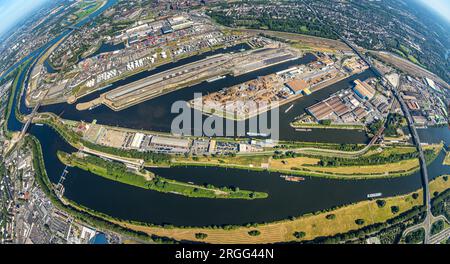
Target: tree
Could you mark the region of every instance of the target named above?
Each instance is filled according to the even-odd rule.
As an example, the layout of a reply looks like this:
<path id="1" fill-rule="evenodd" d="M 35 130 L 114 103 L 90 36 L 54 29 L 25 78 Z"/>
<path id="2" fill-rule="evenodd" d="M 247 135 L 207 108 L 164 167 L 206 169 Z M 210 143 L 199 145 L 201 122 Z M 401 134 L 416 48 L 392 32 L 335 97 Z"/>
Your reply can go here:
<path id="1" fill-rule="evenodd" d="M 322 120 L 319 122 L 323 125 L 327 126 L 331 125 L 332 121 L 328 119 L 324 119 L 326 120 Z"/>
<path id="2" fill-rule="evenodd" d="M 413 199 L 417 199 L 419 195 L 418 193 L 413 193 L 412 196 Z"/>
<path id="3" fill-rule="evenodd" d="M 330 220 L 334 220 L 336 218 L 335 214 L 328 214 L 327 216 L 326 214 L 326 219 Z"/>
<path id="4" fill-rule="evenodd" d="M 206 238 L 208 235 L 204 233 L 196 233 L 195 236 L 195 238 L 199 239 L 203 239 L 202 240 Z"/>
<path id="5" fill-rule="evenodd" d="M 301 239 L 301 238 L 305 237 L 306 233 L 302 231 L 297 231 L 293 233 L 293 236 L 297 238 L 297 239 Z"/>
<path id="6" fill-rule="evenodd" d="M 431 231 L 431 235 L 435 235 L 439 233 L 443 230 L 445 226 L 444 227 L 444 222 L 443 220 L 439 220 L 437 221 L 432 224 Z"/>
<path id="7" fill-rule="evenodd" d="M 251 236 L 259 236 L 260 235 L 260 231 L 256 230 L 252 230 L 247 233 Z"/>
<path id="8" fill-rule="evenodd" d="M 393 214 L 397 214 L 399 211 L 399 207 L 397 206 L 391 206 L 391 211 Z"/>
<path id="9" fill-rule="evenodd" d="M 357 225 L 363 225 L 365 223 L 364 219 L 356 219 L 355 222 Z"/>
<path id="10" fill-rule="evenodd" d="M 407 234 L 405 238 L 405 242 L 409 244 L 416 244 L 420 242 L 423 242 L 425 236 L 425 232 L 423 228 L 420 228 L 420 229 L 413 231 Z"/>
<path id="11" fill-rule="evenodd" d="M 377 200 L 376 201 L 376 202 L 379 208 L 383 208 L 385 206 L 386 202 L 387 201 L 379 199 Z"/>

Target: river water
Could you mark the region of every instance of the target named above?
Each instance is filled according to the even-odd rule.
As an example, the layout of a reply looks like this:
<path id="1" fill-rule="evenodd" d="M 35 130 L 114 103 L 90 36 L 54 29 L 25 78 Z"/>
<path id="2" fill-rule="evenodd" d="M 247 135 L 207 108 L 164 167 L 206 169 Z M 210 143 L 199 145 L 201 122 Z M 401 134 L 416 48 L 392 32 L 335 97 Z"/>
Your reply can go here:
<path id="1" fill-rule="evenodd" d="M 364 180 L 337 180 L 306 177 L 305 181 L 298 183 L 288 182 L 279 177 L 279 173 L 259 172 L 233 169 L 193 167 L 177 167 L 151 170 L 161 176 L 186 182 L 209 183 L 218 186 L 238 186 L 243 189 L 267 192 L 270 196 L 266 199 L 253 200 L 209 199 L 189 198 L 173 194 L 164 194 L 131 186 L 108 180 L 77 168 L 69 168 L 69 173 L 64 183 L 67 198 L 88 207 L 115 217 L 159 224 L 168 223 L 178 225 L 200 226 L 204 225 L 239 224 L 251 222 L 269 222 L 354 202 L 364 200 L 369 193 L 381 192 L 385 196 L 408 193 L 421 187 L 420 174 L 416 173 L 409 176 L 390 179 Z M 200 84 L 153 99 L 119 112 L 114 112 L 103 106 L 98 107 L 90 111 L 76 111 L 73 105 L 61 104 L 42 107 L 39 112 L 49 111 L 59 114 L 64 118 L 91 121 L 96 118 L 99 123 L 150 130 L 169 131 L 171 119 L 175 116 L 170 113 L 170 105 L 177 99 L 191 100 L 194 92 L 213 92 L 225 87 L 298 64 L 307 63 L 315 58 L 307 54 L 304 58 L 234 78 L 230 76 L 217 82 Z M 304 108 L 343 88 L 347 88 L 355 77 L 363 79 L 372 76 L 370 70 L 295 101 L 294 106 L 286 115 L 283 111 L 292 104 L 280 107 L 280 122 L 281 138 L 306 141 L 364 143 L 368 140 L 365 134 L 357 131 L 327 130 L 314 130 L 310 132 L 296 132 L 287 125 L 296 116 L 304 112 Z M 56 154 L 58 150 L 69 152 L 76 151 L 49 127 L 32 125 L 29 132 L 37 137 L 42 145 L 45 165 L 51 182 L 57 182 L 65 166 L 57 160 Z M 418 130 L 423 142 L 438 142 L 443 139 L 446 144 L 450 143 L 450 134 L 447 127 Z M 190 61 L 184 60 L 127 78 L 114 84 L 106 90 Z M 442 165 L 444 152 L 428 167 L 430 178 L 450 172 L 450 167 Z M 8 122 L 8 129 L 17 131 L 22 127 L 12 114 Z M 20 110 L 23 113 L 29 113 L 21 98 Z M 81 101 L 93 99 L 98 93 L 86 97 Z M 25 79 L 25 73 L 20 80 Z"/>

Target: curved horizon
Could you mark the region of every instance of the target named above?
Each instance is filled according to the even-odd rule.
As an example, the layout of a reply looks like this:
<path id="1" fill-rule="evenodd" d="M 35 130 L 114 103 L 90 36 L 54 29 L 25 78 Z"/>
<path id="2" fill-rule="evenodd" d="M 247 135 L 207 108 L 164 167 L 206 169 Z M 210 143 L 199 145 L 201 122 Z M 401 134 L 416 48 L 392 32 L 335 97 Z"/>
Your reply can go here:
<path id="1" fill-rule="evenodd" d="M 418 0 L 419 2 L 433 11 L 439 15 L 443 18 L 448 22 L 450 22 L 450 0 Z"/>
<path id="2" fill-rule="evenodd" d="M 9 30 L 15 26 L 30 13 L 41 6 L 49 0 L 0 0 L 0 36 L 3 36 Z"/>

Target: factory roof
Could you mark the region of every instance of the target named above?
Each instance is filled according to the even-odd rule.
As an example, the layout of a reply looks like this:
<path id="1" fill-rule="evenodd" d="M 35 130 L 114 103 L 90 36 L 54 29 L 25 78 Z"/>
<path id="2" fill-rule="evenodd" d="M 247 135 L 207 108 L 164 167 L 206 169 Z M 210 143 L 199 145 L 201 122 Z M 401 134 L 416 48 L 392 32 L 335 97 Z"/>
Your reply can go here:
<path id="1" fill-rule="evenodd" d="M 189 143 L 190 141 L 186 139 L 175 138 L 173 137 L 169 137 L 153 136 L 151 140 L 151 142 L 152 144 L 168 146 L 175 147 L 183 148 L 187 148 L 189 147 Z"/>
<path id="2" fill-rule="evenodd" d="M 356 85 L 355 85 L 354 89 L 355 91 L 360 97 L 365 98 L 371 99 L 375 94 L 375 89 L 373 88 L 368 84 L 357 79 L 357 80 L 354 81 Z"/>
<path id="3" fill-rule="evenodd" d="M 296 79 L 293 80 L 286 83 L 286 84 L 289 88 L 295 92 L 302 91 L 308 88 L 308 84 L 305 80 L 301 79 L 302 80 Z"/>
<path id="4" fill-rule="evenodd" d="M 139 148 L 144 137 L 144 134 L 140 133 L 136 133 L 134 137 L 133 138 L 131 145 L 131 147 L 135 148 Z"/>

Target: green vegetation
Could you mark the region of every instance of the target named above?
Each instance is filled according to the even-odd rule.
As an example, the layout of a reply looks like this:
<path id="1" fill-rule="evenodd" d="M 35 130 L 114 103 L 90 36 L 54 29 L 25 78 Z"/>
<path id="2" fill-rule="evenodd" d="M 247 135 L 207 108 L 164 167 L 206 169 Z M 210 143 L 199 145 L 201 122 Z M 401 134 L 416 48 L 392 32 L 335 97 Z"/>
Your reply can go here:
<path id="1" fill-rule="evenodd" d="M 226 187 L 217 188 L 209 184 L 205 186 L 191 184 L 179 182 L 174 180 L 168 179 L 153 175 L 149 176 L 145 171 L 138 174 L 129 170 L 124 164 L 105 160 L 95 156 L 87 155 L 81 158 L 76 155 L 72 155 L 62 152 L 58 152 L 58 157 L 64 164 L 77 167 L 84 170 L 88 171 L 105 178 L 141 188 L 152 190 L 165 193 L 173 193 L 189 197 L 202 198 L 218 198 L 241 199 L 258 199 L 268 197 L 267 193 L 255 192 Z"/>
<path id="2" fill-rule="evenodd" d="M 385 206 L 386 202 L 387 201 L 379 199 L 377 200 L 376 201 L 377 205 L 379 208 L 383 208 Z"/>
<path id="3" fill-rule="evenodd" d="M 348 124 L 342 123 L 344 124 L 338 123 L 334 123 L 333 124 L 331 120 L 322 120 L 318 123 L 307 123 L 300 121 L 295 121 L 290 124 L 292 127 L 297 128 L 311 128 L 332 129 L 339 129 L 358 130 L 364 130 L 366 126 L 362 125 L 356 125 Z"/>
<path id="4" fill-rule="evenodd" d="M 101 6 L 102 1 L 96 1 L 95 3 L 89 2 L 82 2 L 76 7 L 79 8 L 79 11 L 78 11 L 73 14 L 77 16 L 77 21 L 79 21 L 81 20 L 95 11 Z"/>
<path id="5" fill-rule="evenodd" d="M 357 225 L 364 225 L 365 222 L 364 219 L 356 219 L 355 222 Z"/>
<path id="6" fill-rule="evenodd" d="M 397 130 L 402 127 L 406 125 L 406 119 L 401 115 L 397 113 L 389 113 L 386 123 L 386 127 L 384 131 L 385 135 L 391 137 L 397 137 L 398 135 Z"/>
<path id="7" fill-rule="evenodd" d="M 294 232 L 293 236 L 298 239 L 301 239 L 305 237 L 306 235 L 306 233 L 302 231 L 296 231 L 298 232 Z"/>
<path id="8" fill-rule="evenodd" d="M 330 28 L 323 25 L 315 19 L 311 20 L 301 20 L 297 17 L 294 17 L 282 19 L 276 19 L 264 13 L 263 16 L 255 16 L 248 19 L 245 18 L 241 19 L 237 19 L 227 16 L 222 12 L 211 11 L 207 14 L 212 17 L 216 22 L 226 26 L 235 27 L 243 27 L 251 29 L 261 29 L 297 33 L 306 33 L 309 35 L 324 37 L 333 39 L 337 38 Z"/>
<path id="9" fill-rule="evenodd" d="M 414 152 L 402 153 L 391 153 L 390 155 L 386 156 L 382 154 L 375 154 L 368 156 L 359 157 L 358 159 L 354 159 L 338 157 L 320 157 L 320 161 L 318 165 L 325 167 L 353 166 L 360 165 L 360 166 L 364 165 L 385 164 L 392 163 L 418 158 L 418 152 Z M 437 155 L 433 149 L 424 149 L 424 154 L 428 160 L 433 160 Z"/>
<path id="10" fill-rule="evenodd" d="M 419 229 L 408 233 L 405 238 L 405 242 L 408 244 L 415 244 L 422 243 L 425 237 L 425 232 L 423 228 L 421 228 Z"/>
<path id="11" fill-rule="evenodd" d="M 450 211 L 448 208 L 448 204 L 450 204 L 450 191 L 448 188 L 447 190 L 435 197 L 433 197 L 433 202 L 431 210 L 434 216 L 442 215 L 444 216 L 448 219 L 450 219 Z"/>
<path id="12" fill-rule="evenodd" d="M 334 214 L 328 214 L 327 216 L 326 214 L 326 219 L 330 220 L 334 220 L 336 217 L 336 215 Z"/>
<path id="13" fill-rule="evenodd" d="M 33 153 L 33 165 L 36 175 L 36 180 L 42 190 L 50 200 L 55 207 L 66 212 L 76 219 L 100 229 L 106 229 L 139 239 L 159 243 L 174 243 L 173 239 L 151 235 L 151 236 L 143 232 L 132 230 L 105 220 L 106 216 L 101 213 L 83 207 L 70 200 L 66 200 L 63 202 L 58 198 L 52 187 L 52 184 L 49 179 L 46 171 L 42 153 L 42 149 L 40 143 L 34 136 L 29 135 L 25 137 L 24 144 L 30 146 Z"/>
<path id="14" fill-rule="evenodd" d="M 434 222 L 431 227 L 431 235 L 435 235 L 439 233 L 444 230 L 445 226 L 445 222 L 443 220 L 439 220 L 435 222 Z"/>
<path id="15" fill-rule="evenodd" d="M 399 211 L 400 210 L 398 206 L 391 206 L 391 211 L 393 214 L 397 214 Z"/>
<path id="16" fill-rule="evenodd" d="M 195 238 L 200 239 L 202 240 L 207 238 L 208 235 L 204 233 L 196 233 L 195 236 Z"/>
<path id="17" fill-rule="evenodd" d="M 259 236 L 261 234 L 260 231 L 256 230 L 252 230 L 247 233 L 251 236 Z"/>
<path id="18" fill-rule="evenodd" d="M 383 126 L 383 120 L 380 120 L 376 121 L 368 125 L 368 129 L 371 134 L 374 135 L 375 135 L 378 130 Z"/>

